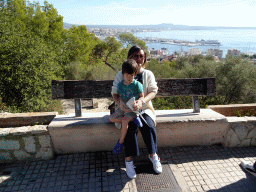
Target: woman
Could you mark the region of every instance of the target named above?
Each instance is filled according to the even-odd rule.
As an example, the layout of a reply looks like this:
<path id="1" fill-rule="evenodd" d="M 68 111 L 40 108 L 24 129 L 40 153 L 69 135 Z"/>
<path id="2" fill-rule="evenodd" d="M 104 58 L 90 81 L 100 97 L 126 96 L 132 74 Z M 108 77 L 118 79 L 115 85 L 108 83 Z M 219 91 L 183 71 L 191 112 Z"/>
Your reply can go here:
<path id="1" fill-rule="evenodd" d="M 141 48 L 137 46 L 130 47 L 128 54 L 127 59 L 133 59 L 137 62 L 138 68 L 138 72 L 135 79 L 142 83 L 143 85 L 144 98 L 136 101 L 134 105 L 134 110 L 142 110 L 142 115 L 144 118 L 143 125 L 140 129 L 142 136 L 149 153 L 148 157 L 151 161 L 153 163 L 153 167 L 156 173 L 162 173 L 162 168 L 159 157 L 156 155 L 157 149 L 157 140 L 155 122 L 155 116 L 154 111 L 150 110 L 153 109 L 151 100 L 156 96 L 158 88 L 155 79 L 154 74 L 150 71 L 145 69 L 146 61 L 146 52 Z M 129 122 L 129 126 L 124 142 L 125 151 L 126 159 L 125 157 L 126 170 L 128 177 L 132 178 L 136 178 L 136 173 L 134 168 L 132 156 L 139 156 L 139 151 L 137 139 L 138 128 L 134 122 Z M 124 79 L 122 72 L 121 70 L 117 75 L 113 83 L 112 90 L 112 94 L 114 99 L 117 104 L 123 111 L 128 112 L 132 112 L 123 102 L 119 102 L 117 91 L 117 84 Z"/>

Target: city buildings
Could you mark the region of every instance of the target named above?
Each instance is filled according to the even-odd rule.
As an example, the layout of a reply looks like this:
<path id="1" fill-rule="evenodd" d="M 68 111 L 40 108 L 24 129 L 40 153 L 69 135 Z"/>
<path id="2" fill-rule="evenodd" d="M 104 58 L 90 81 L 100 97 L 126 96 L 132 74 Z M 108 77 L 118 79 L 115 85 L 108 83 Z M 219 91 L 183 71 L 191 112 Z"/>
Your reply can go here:
<path id="1" fill-rule="evenodd" d="M 198 48 L 191 48 L 189 52 L 189 55 L 193 56 L 194 55 L 198 55 L 202 54 L 202 50 Z"/>
<path id="2" fill-rule="evenodd" d="M 236 56 L 240 55 L 240 51 L 236 49 L 228 49 L 227 55 L 231 55 Z"/>
<path id="3" fill-rule="evenodd" d="M 220 61 L 222 59 L 223 51 L 224 50 L 216 49 L 208 49 L 207 51 L 207 55 L 217 56 Z"/>

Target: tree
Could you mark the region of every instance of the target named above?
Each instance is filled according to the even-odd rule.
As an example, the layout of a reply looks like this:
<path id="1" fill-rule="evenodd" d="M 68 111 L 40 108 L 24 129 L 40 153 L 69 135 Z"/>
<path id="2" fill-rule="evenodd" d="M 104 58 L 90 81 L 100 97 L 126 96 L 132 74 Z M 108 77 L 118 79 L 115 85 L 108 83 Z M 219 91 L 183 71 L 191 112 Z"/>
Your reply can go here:
<path id="1" fill-rule="evenodd" d="M 218 94 L 225 96 L 225 103 L 235 103 L 248 101 L 252 102 L 253 100 L 255 103 L 256 85 L 256 69 L 255 65 L 251 64 L 248 60 L 238 56 L 228 56 L 225 62 L 221 62 L 216 69 L 216 74 L 219 74 L 216 76 L 217 90 Z"/>
<path id="2" fill-rule="evenodd" d="M 62 64 L 59 58 L 61 50 L 61 46 L 63 41 L 59 42 L 60 49 L 55 49 L 55 42 L 51 39 L 57 36 L 50 38 L 48 27 L 49 27 L 49 21 L 46 13 L 43 12 L 38 4 L 26 4 L 26 1 L 22 0 L 9 0 L 7 6 L 0 9 L 1 34 L 0 39 L 0 61 L 1 65 L 0 70 L 0 96 L 3 102 L 10 106 L 12 106 L 19 111 L 39 111 L 51 103 L 51 79 L 60 79 L 63 75 L 63 71 Z M 37 22 L 42 21 L 42 25 Z"/>
<path id="3" fill-rule="evenodd" d="M 115 71 L 117 71 L 119 70 L 112 66 L 115 65 L 117 63 L 123 62 L 125 60 L 124 56 L 124 52 L 121 51 L 122 43 L 118 41 L 113 37 L 106 37 L 105 40 L 100 42 L 94 47 L 92 55 L 92 60 L 93 58 L 94 62 L 98 62 L 100 61 L 104 63 Z"/>
<path id="4" fill-rule="evenodd" d="M 127 45 L 128 46 L 132 46 L 137 45 L 146 50 L 148 49 L 145 42 L 142 40 L 138 39 L 132 34 L 121 34 L 120 33 L 119 38 L 123 44 Z"/>
<path id="5" fill-rule="evenodd" d="M 68 55 L 68 60 L 71 61 L 79 61 L 83 63 L 87 63 L 89 60 L 89 55 L 91 54 L 92 50 L 96 43 L 95 38 L 94 40 L 94 35 L 91 35 L 87 30 L 86 26 L 82 25 L 77 27 L 76 26 L 72 26 L 67 32 L 67 36 L 65 44 L 65 50 Z"/>

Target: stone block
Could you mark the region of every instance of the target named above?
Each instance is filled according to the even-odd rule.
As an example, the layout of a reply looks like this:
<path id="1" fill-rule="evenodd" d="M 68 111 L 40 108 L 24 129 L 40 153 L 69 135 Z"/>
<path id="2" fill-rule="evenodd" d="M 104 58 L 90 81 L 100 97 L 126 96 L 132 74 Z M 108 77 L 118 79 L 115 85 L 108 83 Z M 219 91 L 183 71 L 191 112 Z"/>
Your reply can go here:
<path id="1" fill-rule="evenodd" d="M 251 146 L 256 146 L 256 136 L 252 138 L 251 141 Z"/>
<path id="2" fill-rule="evenodd" d="M 31 134 L 35 134 L 33 135 L 37 134 L 41 134 L 49 132 L 47 130 L 47 125 L 36 125 L 34 126 L 30 126 L 29 128 L 29 132 L 30 130 Z"/>
<path id="3" fill-rule="evenodd" d="M 247 138 L 250 139 L 254 137 L 256 137 L 256 128 L 254 129 L 253 129 L 248 133 Z"/>
<path id="4" fill-rule="evenodd" d="M 242 141 L 247 137 L 248 132 L 248 128 L 244 125 L 237 125 L 235 126 L 234 126 L 233 130 L 234 130 L 241 142 Z"/>
<path id="5" fill-rule="evenodd" d="M 21 127 L 13 128 L 10 133 L 13 135 L 24 135 L 28 134 L 29 128 L 24 126 L 25 127 Z"/>
<path id="6" fill-rule="evenodd" d="M 25 150 L 28 152 L 33 152 L 31 153 L 36 152 L 36 149 L 35 140 L 33 136 L 29 136 L 31 137 L 23 137 L 23 138 L 25 145 Z"/>
<path id="7" fill-rule="evenodd" d="M 51 145 L 50 136 L 46 135 L 41 136 L 37 137 L 39 138 L 39 143 L 42 148 L 47 148 L 51 147 Z"/>
<path id="8" fill-rule="evenodd" d="M 40 159 L 46 160 L 54 158 L 53 157 L 53 152 L 51 148 L 41 148 L 36 155 L 35 158 Z"/>
<path id="9" fill-rule="evenodd" d="M 226 147 L 235 147 L 239 145 L 241 143 L 238 137 L 235 132 L 234 132 L 231 128 L 228 133 L 227 138 Z"/>
<path id="10" fill-rule="evenodd" d="M 253 124 L 249 123 L 246 125 L 249 130 L 251 130 L 255 128 L 256 128 Z"/>
<path id="11" fill-rule="evenodd" d="M 0 158 L 1 162 L 10 161 L 12 160 L 12 158 L 9 153 L 10 152 L 0 152 Z"/>
<path id="12" fill-rule="evenodd" d="M 246 147 L 250 146 L 251 140 L 252 139 L 246 139 L 242 141 L 237 147 Z"/>
<path id="13" fill-rule="evenodd" d="M 19 150 L 20 148 L 20 143 L 17 141 L 11 140 L 7 140 L 4 139 L 0 140 L 0 149 L 9 150 Z"/>
<path id="14" fill-rule="evenodd" d="M 27 153 L 23 151 L 15 151 L 14 153 L 14 157 L 15 156 L 17 160 L 28 160 L 30 157 L 31 156 Z"/>

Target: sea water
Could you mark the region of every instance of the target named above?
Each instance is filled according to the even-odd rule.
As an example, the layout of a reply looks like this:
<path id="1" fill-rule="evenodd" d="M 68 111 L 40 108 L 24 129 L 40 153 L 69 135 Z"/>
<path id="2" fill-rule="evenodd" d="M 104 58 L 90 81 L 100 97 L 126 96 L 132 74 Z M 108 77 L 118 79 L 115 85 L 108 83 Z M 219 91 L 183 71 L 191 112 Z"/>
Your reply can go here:
<path id="1" fill-rule="evenodd" d="M 145 32 L 135 33 L 134 36 L 138 38 L 149 37 L 163 38 L 167 39 L 178 40 L 182 40 L 194 42 L 197 40 L 219 40 L 221 44 L 220 45 L 194 46 L 175 45 L 163 43 L 147 43 L 149 50 L 153 48 L 158 50 L 164 47 L 168 49 L 170 55 L 175 51 L 188 51 L 192 48 L 198 48 L 205 52 L 209 49 L 218 49 L 223 50 L 223 57 L 225 57 L 227 53 L 228 49 L 236 49 L 243 53 L 251 55 L 256 54 L 256 29 L 249 28 L 251 29 L 238 28 L 234 29 L 234 28 L 227 29 L 217 28 L 218 29 L 200 30 L 170 30 L 155 32 Z"/>

